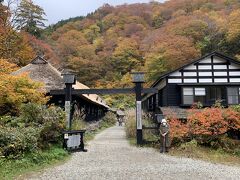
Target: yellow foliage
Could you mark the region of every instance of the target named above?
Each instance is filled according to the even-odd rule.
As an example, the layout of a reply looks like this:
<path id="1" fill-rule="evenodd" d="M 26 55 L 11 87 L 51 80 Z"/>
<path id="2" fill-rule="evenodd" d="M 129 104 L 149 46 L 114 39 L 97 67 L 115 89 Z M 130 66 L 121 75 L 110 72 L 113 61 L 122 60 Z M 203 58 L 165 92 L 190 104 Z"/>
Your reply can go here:
<path id="1" fill-rule="evenodd" d="M 240 36 L 240 23 L 239 19 L 240 15 L 240 11 L 239 9 L 234 11 L 230 14 L 228 24 L 229 29 L 228 27 L 227 38 L 229 40 L 233 40 L 237 37 Z"/>
<path id="2" fill-rule="evenodd" d="M 44 104 L 47 102 L 48 98 L 46 98 L 44 92 L 40 91 L 41 86 L 43 85 L 41 83 L 33 82 L 26 74 L 18 75 L 20 76 L 15 76 L 7 74 L 2 73 L 1 75 L 0 73 L 0 114 L 10 113 L 12 114 L 16 114 L 20 113 L 18 112 L 22 103 L 27 103 L 29 102 L 39 104 Z"/>
<path id="3" fill-rule="evenodd" d="M 10 63 L 5 59 L 0 59 L 0 75 L 3 74 L 8 74 L 17 70 L 17 65 L 12 63 Z"/>

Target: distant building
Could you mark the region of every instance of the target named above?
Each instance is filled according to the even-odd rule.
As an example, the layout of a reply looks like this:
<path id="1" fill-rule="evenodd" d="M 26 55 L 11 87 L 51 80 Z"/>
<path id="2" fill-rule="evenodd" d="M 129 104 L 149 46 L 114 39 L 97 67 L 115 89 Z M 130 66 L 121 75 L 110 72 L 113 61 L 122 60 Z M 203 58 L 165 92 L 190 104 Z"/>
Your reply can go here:
<path id="1" fill-rule="evenodd" d="M 191 107 L 193 103 L 200 102 L 204 107 L 208 107 L 213 105 L 217 100 L 221 101 L 223 106 L 235 105 L 240 103 L 240 62 L 217 52 L 213 52 L 179 68 L 175 70 L 163 75 L 150 87 L 158 88 L 158 93 L 145 95 L 143 99 L 144 110 L 148 112 L 156 112 L 166 114 L 171 111 L 176 113 L 179 118 L 186 118 L 186 109 Z"/>
<path id="2" fill-rule="evenodd" d="M 44 83 L 44 90 L 49 97 L 50 95 L 50 90 L 57 90 L 64 89 L 65 85 L 62 77 L 60 72 L 55 68 L 47 61 L 38 55 L 36 58 L 31 61 L 31 63 L 24 67 L 13 73 L 15 75 L 26 73 L 28 73 L 30 78 L 35 81 L 39 82 Z M 85 119 L 90 121 L 93 120 L 97 120 L 104 115 L 104 113 L 108 111 L 109 107 L 101 97 L 95 94 L 91 94 L 89 95 L 85 94 L 83 95 L 73 96 L 73 114 L 77 116 L 81 116 Z M 55 95 L 51 97 L 49 103 L 53 103 L 59 106 L 64 107 L 64 103 L 65 97 L 64 95 Z M 76 84 L 72 87 L 75 89 L 88 89 L 90 88 L 80 82 L 76 82 Z"/>

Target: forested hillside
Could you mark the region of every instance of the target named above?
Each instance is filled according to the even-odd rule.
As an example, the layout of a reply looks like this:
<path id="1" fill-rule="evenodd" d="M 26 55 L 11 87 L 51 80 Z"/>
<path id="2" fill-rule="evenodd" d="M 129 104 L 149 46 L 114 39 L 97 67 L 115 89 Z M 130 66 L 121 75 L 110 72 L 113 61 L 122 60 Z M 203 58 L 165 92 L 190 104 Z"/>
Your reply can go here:
<path id="1" fill-rule="evenodd" d="M 45 39 L 53 48 L 61 60 L 62 65 L 75 70 L 81 82 L 91 86 L 123 86 L 129 83 L 130 78 L 128 73 L 132 70 L 139 70 L 147 72 L 149 81 L 153 81 L 163 73 L 173 69 L 209 52 L 216 50 L 236 58 L 240 58 L 240 2 L 237 0 L 183 0 L 173 1 L 162 3 L 152 2 L 148 4 L 136 4 L 113 7 L 107 4 L 103 6 L 88 16 L 79 20 L 67 21 L 56 28 L 47 28 Z"/>
<path id="2" fill-rule="evenodd" d="M 44 9 L 33 4 L 32 1 L 22 0 L 18 11 L 14 12 L 0 1 L 0 57 L 8 62 L 17 64 L 19 66 L 26 65 L 36 54 L 43 55 L 58 69 L 69 68 L 75 70 L 78 76 L 78 80 L 83 83 L 92 87 L 123 87 L 131 85 L 131 78 L 129 72 L 134 71 L 146 71 L 148 86 L 162 74 L 189 62 L 198 57 L 207 53 L 217 50 L 227 55 L 240 59 L 240 0 L 171 0 L 164 3 L 152 2 L 145 4 L 139 4 L 123 5 L 115 7 L 105 4 L 94 12 L 84 17 L 81 16 L 61 21 L 54 25 L 44 28 L 43 21 L 45 17 Z"/>

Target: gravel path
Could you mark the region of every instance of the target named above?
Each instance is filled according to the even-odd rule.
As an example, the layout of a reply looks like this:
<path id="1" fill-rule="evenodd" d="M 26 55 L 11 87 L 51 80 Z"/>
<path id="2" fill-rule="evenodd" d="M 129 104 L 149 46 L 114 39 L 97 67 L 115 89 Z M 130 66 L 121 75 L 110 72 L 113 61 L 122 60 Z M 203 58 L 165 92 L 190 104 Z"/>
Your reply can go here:
<path id="1" fill-rule="evenodd" d="M 31 177 L 30 179 L 40 179 L 53 180 L 57 179 L 62 180 L 103 180 L 107 179 L 112 180 L 131 180 L 178 179 L 176 180 L 187 179 L 191 180 L 200 179 L 202 180 L 207 179 L 240 179 L 240 168 L 217 164 L 213 164 L 197 160 L 194 160 L 186 158 L 177 158 L 170 156 L 161 154 L 156 150 L 149 148 L 137 148 L 129 145 L 125 137 L 124 127 L 112 127 L 97 135 L 93 141 L 91 141 L 87 147 L 88 151 L 87 153 L 80 152 L 74 153 L 71 159 L 65 164 L 46 170 Z"/>

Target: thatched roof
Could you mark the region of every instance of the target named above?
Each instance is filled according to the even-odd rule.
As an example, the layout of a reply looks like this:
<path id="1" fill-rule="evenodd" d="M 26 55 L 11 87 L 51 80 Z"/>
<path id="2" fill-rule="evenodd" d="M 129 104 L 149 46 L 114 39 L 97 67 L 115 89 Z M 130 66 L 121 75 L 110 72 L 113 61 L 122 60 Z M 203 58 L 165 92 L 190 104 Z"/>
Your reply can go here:
<path id="1" fill-rule="evenodd" d="M 48 62 L 46 60 L 39 56 L 36 57 L 36 58 L 31 61 L 31 63 L 24 67 L 11 74 L 16 75 L 22 74 L 24 73 L 28 73 L 30 78 L 35 81 L 41 82 L 45 84 L 44 89 L 45 87 L 46 92 L 50 92 L 50 90 L 64 89 L 65 85 L 62 77 L 60 72 Z M 91 94 L 89 95 L 82 95 L 84 98 L 96 104 L 101 105 L 107 108 L 109 108 L 101 97 L 95 94 Z M 75 89 L 90 89 L 87 86 L 77 81 L 75 85 L 72 87 Z"/>

